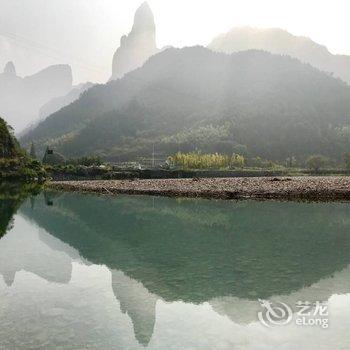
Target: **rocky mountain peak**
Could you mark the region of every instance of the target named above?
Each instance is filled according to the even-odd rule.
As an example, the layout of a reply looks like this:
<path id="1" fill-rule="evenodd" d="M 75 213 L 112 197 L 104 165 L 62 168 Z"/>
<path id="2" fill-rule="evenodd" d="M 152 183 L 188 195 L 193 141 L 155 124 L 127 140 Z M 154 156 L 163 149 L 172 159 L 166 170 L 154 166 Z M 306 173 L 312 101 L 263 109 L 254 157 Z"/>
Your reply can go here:
<path id="1" fill-rule="evenodd" d="M 155 54 L 159 51 L 156 45 L 156 29 L 153 12 L 147 2 L 144 2 L 137 10 L 135 14 L 133 27 L 129 35 L 122 36 L 119 47 L 116 52 L 113 59 L 112 74 L 112 80 L 120 78 L 131 71 L 142 66 L 148 58 Z"/>
<path id="2" fill-rule="evenodd" d="M 155 25 L 154 16 L 152 11 L 148 3 L 144 2 L 137 10 L 135 14 L 133 27 L 132 29 L 132 33 L 138 32 L 151 31 L 155 32 L 156 29 Z"/>

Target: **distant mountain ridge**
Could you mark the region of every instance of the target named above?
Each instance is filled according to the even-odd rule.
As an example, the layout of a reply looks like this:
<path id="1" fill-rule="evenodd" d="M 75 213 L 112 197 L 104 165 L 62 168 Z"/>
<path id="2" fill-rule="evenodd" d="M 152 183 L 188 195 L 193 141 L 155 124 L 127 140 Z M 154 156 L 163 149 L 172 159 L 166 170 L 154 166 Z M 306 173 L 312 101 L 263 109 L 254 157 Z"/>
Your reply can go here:
<path id="1" fill-rule="evenodd" d="M 58 111 L 62 108 L 70 104 L 79 98 L 81 94 L 91 88 L 94 84 L 90 82 L 85 83 L 81 84 L 72 87 L 72 88 L 66 95 L 57 97 L 54 98 L 41 107 L 39 111 L 39 120 L 43 120 L 50 115 Z"/>
<path id="2" fill-rule="evenodd" d="M 272 28 L 260 29 L 249 27 L 237 27 L 226 33 L 218 36 L 207 47 L 218 52 L 222 52 L 230 54 L 235 52 L 248 50 L 252 49 L 263 50 L 276 54 L 289 55 L 298 59 L 303 62 L 308 63 L 321 70 L 332 73 L 346 82 L 350 84 L 350 56 L 342 55 L 333 55 L 325 46 L 318 44 L 307 37 L 295 36 L 287 31 L 277 28 Z"/>
<path id="3" fill-rule="evenodd" d="M 29 124 L 38 118 L 38 114 L 40 107 L 55 97 L 62 96 L 69 92 L 72 86 L 72 74 L 70 66 L 66 65 L 61 65 L 51 66 L 33 75 L 24 78 L 17 76 L 15 67 L 13 63 L 9 62 L 5 67 L 4 71 L 0 76 L 0 113 L 5 117 L 7 122 L 18 132 L 22 130 Z"/>
<path id="4" fill-rule="evenodd" d="M 251 155 L 280 160 L 292 155 L 303 158 L 316 152 L 340 159 L 350 145 L 350 139 L 346 135 L 350 134 L 350 87 L 343 82 L 310 66 L 290 57 L 275 55 L 260 51 L 247 51 L 229 55 L 214 52 L 202 47 L 180 49 L 169 49 L 150 58 L 143 67 L 129 73 L 123 78 L 104 85 L 97 85 L 85 92 L 77 101 L 53 114 L 22 138 L 22 143 L 27 144 L 33 139 L 42 150 L 48 143 L 65 155 L 74 157 L 90 154 L 98 154 L 109 160 L 133 159 L 151 154 L 153 144 L 157 143 L 157 150 L 165 156 L 179 151 L 193 151 L 233 153 L 237 147 L 243 146 Z"/>

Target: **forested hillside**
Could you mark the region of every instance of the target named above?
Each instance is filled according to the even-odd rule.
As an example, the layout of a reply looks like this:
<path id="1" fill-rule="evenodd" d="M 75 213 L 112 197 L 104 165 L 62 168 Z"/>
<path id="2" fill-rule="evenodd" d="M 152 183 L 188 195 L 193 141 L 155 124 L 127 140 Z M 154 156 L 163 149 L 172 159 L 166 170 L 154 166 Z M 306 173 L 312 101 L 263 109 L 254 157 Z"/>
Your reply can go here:
<path id="1" fill-rule="evenodd" d="M 20 149 L 19 145 L 16 139 L 13 135 L 11 129 L 4 120 L 0 116 L 0 182 L 5 179 L 12 179 L 12 178 L 24 180 L 43 179 L 46 175 L 44 170 L 39 162 L 27 156 L 24 151 Z"/>
<path id="2" fill-rule="evenodd" d="M 0 116 L 0 158 L 12 158 L 18 156 L 19 147 L 17 142 L 11 133 L 7 124 Z"/>
<path id="3" fill-rule="evenodd" d="M 79 100 L 50 116 L 35 129 L 22 138 L 23 145 L 28 145 L 32 140 L 42 149 L 49 144 L 67 156 L 80 156 L 94 153 L 111 160 L 133 159 L 139 156 L 149 156 L 155 143 L 157 152 L 165 156 L 180 150 L 184 152 L 196 150 L 204 152 L 242 153 L 274 160 L 282 160 L 292 156 L 303 159 L 312 154 L 321 154 L 340 160 L 350 147 L 350 88 L 344 82 L 290 57 L 275 55 L 260 51 L 247 51 L 229 55 L 219 53 L 200 47 L 180 49 L 169 49 L 149 59 L 143 67 L 128 74 L 122 79 L 94 87 L 83 94 Z"/>

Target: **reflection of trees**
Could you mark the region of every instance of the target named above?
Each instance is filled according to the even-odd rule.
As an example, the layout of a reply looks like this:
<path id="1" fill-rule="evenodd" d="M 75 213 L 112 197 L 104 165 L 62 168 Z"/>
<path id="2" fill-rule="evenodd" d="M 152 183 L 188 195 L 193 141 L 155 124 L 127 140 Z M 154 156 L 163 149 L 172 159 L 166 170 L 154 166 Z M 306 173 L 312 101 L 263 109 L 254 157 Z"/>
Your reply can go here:
<path id="1" fill-rule="evenodd" d="M 19 207 L 22 202 L 31 194 L 38 194 L 38 187 L 34 185 L 28 185 L 16 183 L 0 183 L 0 238 L 4 235 L 9 228 L 10 223 L 13 216 Z"/>
<path id="2" fill-rule="evenodd" d="M 52 234 L 78 250 L 83 257 L 96 264 L 106 264 L 110 269 L 121 270 L 128 276 L 140 282 L 152 293 L 170 301 L 183 300 L 197 303 L 224 296 L 233 296 L 250 299 L 267 298 L 272 295 L 286 294 L 312 284 L 346 267 L 350 262 L 348 251 L 350 246 L 349 223 L 347 219 L 350 209 L 347 204 L 331 203 L 232 202 L 197 200 L 178 200 L 162 198 L 138 197 L 123 196 L 112 198 L 73 194 L 66 194 L 55 199 L 52 207 L 46 206 L 43 200 L 36 204 L 35 210 L 31 211 L 29 205 L 22 208 L 23 212 Z"/>

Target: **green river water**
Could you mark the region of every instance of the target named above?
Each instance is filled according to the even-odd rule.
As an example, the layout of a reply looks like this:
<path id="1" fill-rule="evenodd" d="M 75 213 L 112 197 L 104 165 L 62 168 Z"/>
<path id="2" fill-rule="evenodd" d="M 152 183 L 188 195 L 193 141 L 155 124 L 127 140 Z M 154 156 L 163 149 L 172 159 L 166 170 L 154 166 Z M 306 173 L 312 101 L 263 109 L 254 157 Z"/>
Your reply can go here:
<path id="1" fill-rule="evenodd" d="M 0 199 L 0 349 L 165 349 L 250 349 L 350 349 L 350 207 L 349 203 L 317 203 L 234 201 L 223 201 L 135 196 L 104 197 L 94 195 L 44 192 L 37 195 L 17 196 L 6 193 Z M 327 328 L 316 325 L 298 325 L 295 321 L 300 301 L 327 302 Z M 261 300 L 288 304 L 291 309 L 293 319 L 287 324 L 268 327 L 259 321 L 258 315 L 263 310 Z"/>

